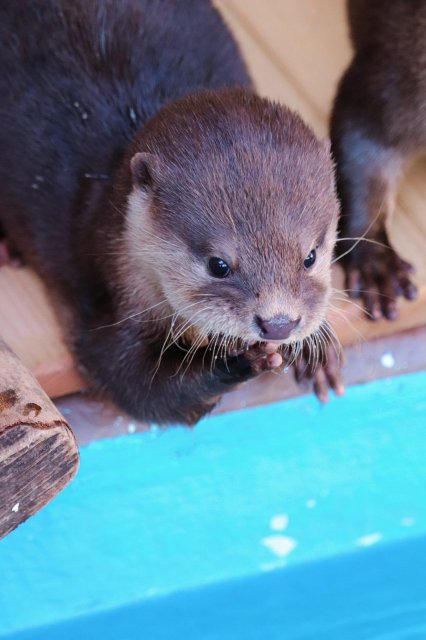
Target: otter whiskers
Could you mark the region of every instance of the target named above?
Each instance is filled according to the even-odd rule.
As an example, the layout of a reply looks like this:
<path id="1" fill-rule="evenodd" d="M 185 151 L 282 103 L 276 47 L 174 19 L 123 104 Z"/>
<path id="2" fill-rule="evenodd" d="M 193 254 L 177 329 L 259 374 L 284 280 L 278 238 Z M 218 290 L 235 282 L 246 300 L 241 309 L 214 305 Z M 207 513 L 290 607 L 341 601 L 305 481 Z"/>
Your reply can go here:
<path id="1" fill-rule="evenodd" d="M 152 306 L 130 315 L 117 321 L 113 323 L 99 326 L 90 330 L 94 331 L 107 328 L 116 326 L 130 320 L 132 320 L 140 316 L 161 305 L 167 304 L 167 300 L 165 299 Z M 164 319 L 171 316 L 169 315 L 158 319 Z M 147 322 L 151 322 L 148 319 Z M 140 321 L 143 322 L 145 321 Z"/>
<path id="2" fill-rule="evenodd" d="M 334 305 L 330 302 L 329 305 L 330 309 L 335 313 L 336 313 L 350 326 L 354 333 L 356 333 L 361 340 L 361 341 L 365 341 L 366 339 L 364 335 L 359 331 L 342 310 L 342 309 Z"/>
<path id="3" fill-rule="evenodd" d="M 345 295 L 345 291 L 337 289 L 332 289 L 332 300 L 343 302 L 351 305 L 359 309 L 371 318 L 373 318 L 372 314 L 370 313 L 360 305 L 348 297 L 350 296 Z M 340 296 L 335 294 L 342 294 Z"/>
<path id="4" fill-rule="evenodd" d="M 375 224 L 383 212 L 384 198 L 383 198 L 380 206 L 376 215 L 367 228 L 362 236 L 352 239 L 356 242 L 346 251 L 342 254 L 333 259 L 331 263 L 333 265 L 347 255 L 352 252 L 361 241 L 371 242 L 374 244 L 382 244 L 383 247 L 390 248 L 388 246 L 365 237 Z M 337 238 L 336 242 L 346 240 L 351 240 L 351 238 Z"/>
<path id="5" fill-rule="evenodd" d="M 152 374 L 150 386 L 161 365 L 161 362 L 164 354 L 170 347 L 174 345 L 178 346 L 178 340 L 189 328 L 194 327 L 193 320 L 201 314 L 208 310 L 209 306 L 204 306 L 204 307 L 196 311 L 190 320 L 186 320 L 182 326 L 181 325 L 176 335 L 174 331 L 175 324 L 180 314 L 187 310 L 188 307 L 176 311 L 171 321 L 169 330 L 163 343 L 158 360 Z M 189 305 L 192 307 L 203 303 L 203 299 Z"/>

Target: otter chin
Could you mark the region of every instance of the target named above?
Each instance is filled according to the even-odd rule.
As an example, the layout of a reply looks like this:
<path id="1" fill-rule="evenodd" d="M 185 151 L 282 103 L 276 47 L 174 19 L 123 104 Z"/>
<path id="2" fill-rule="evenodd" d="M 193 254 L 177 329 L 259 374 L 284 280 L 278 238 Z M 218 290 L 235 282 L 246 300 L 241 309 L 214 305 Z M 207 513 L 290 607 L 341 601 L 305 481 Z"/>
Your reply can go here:
<path id="1" fill-rule="evenodd" d="M 280 368 L 286 349 L 302 350 L 303 341 L 321 331 L 330 295 L 330 269 L 338 211 L 333 182 L 333 168 L 327 143 L 319 141 L 296 113 L 255 95 L 247 69 L 232 35 L 209 0 L 189 0 L 180 4 L 172 0 L 60 1 L 7 0 L 0 4 L 0 62 L 7 73 L 0 75 L 0 229 L 12 254 L 21 256 L 43 278 L 62 321 L 65 337 L 88 383 L 136 418 L 158 423 L 194 423 L 213 408 L 222 394 L 263 372 Z"/>
<path id="2" fill-rule="evenodd" d="M 155 304 L 161 296 L 177 333 L 201 344 L 212 343 L 220 337 L 230 343 L 237 340 L 250 344 L 261 341 L 285 345 L 297 344 L 318 330 L 324 320 L 331 291 L 331 263 L 336 234 L 338 211 L 333 181 L 333 168 L 327 144 L 319 141 L 298 116 L 286 108 L 243 90 L 229 90 L 220 92 L 206 92 L 180 100 L 166 107 L 149 122 L 133 145 L 121 181 L 127 184 L 127 220 L 122 240 L 120 265 L 123 287 L 128 289 L 128 299 L 135 313 L 147 303 Z M 146 301 L 145 277 L 151 273 L 152 300 Z M 118 199 L 123 200 L 123 185 Z"/>

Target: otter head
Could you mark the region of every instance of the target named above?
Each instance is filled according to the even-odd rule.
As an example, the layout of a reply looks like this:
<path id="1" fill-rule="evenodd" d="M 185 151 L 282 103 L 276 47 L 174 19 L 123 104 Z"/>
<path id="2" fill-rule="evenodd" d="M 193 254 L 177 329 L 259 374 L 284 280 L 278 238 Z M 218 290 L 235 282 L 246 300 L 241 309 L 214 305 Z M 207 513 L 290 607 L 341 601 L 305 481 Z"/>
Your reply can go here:
<path id="1" fill-rule="evenodd" d="M 316 331 L 324 320 L 331 288 L 331 262 L 336 233 L 338 210 L 333 181 L 333 168 L 328 149 L 293 112 L 244 90 L 226 90 L 187 97 L 164 108 L 148 123 L 135 143 L 130 161 L 132 181 L 128 202 L 126 240 L 126 258 L 131 266 L 133 284 L 139 277 L 144 291 L 148 281 L 156 291 L 154 300 L 165 300 L 169 313 L 195 329 L 200 336 L 224 336 L 248 342 L 271 341 L 288 344 L 300 341 Z"/>

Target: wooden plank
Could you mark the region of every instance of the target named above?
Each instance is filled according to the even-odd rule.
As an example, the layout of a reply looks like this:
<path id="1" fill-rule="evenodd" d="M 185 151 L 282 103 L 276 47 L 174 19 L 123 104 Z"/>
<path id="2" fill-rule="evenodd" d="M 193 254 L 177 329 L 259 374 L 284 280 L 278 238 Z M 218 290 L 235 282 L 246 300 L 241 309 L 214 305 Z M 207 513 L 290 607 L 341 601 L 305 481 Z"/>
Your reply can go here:
<path id="1" fill-rule="evenodd" d="M 286 76 L 286 71 L 278 60 L 271 60 L 269 52 L 264 50 L 264 43 L 257 38 L 257 33 L 252 30 L 245 20 L 241 20 L 241 15 L 235 11 L 234 5 L 227 1 L 215 2 L 221 12 L 226 22 L 235 35 L 247 63 L 252 77 L 260 94 L 279 101 L 283 102 L 291 108 L 297 111 L 320 133 L 324 131 L 324 123 L 322 117 L 300 92 L 300 87 L 294 86 L 293 82 Z"/>
<path id="2" fill-rule="evenodd" d="M 0 267 L 0 293 L 2 300 L 0 319 L 0 334 L 9 346 L 32 372 L 48 395 L 54 397 L 77 391 L 83 387 L 83 380 L 76 370 L 74 360 L 66 346 L 59 323 L 52 308 L 45 288 L 42 282 L 30 269 L 20 268 Z"/>
<path id="3" fill-rule="evenodd" d="M 217 4 L 226 17 L 233 16 L 233 24 L 239 23 L 269 58 L 270 63 L 277 67 L 289 83 L 296 89 L 304 104 L 309 104 L 318 117 L 313 121 L 307 118 L 318 132 L 323 135 L 327 132 L 327 116 L 334 94 L 337 82 L 351 58 L 351 52 L 344 15 L 344 0 L 306 0 L 296 3 L 292 0 L 268 0 L 264 3 L 257 0 L 223 0 Z M 290 101 L 284 86 L 274 88 L 273 94 L 267 93 L 271 97 L 277 97 L 299 111 L 299 106 Z M 249 62 L 254 58 L 254 49 L 244 46 L 242 41 L 242 48 Z M 258 82 L 259 89 L 262 93 L 263 86 Z M 261 76 L 255 75 L 255 80 L 261 80 Z M 321 122 L 318 128 L 317 120 Z"/>
<path id="4" fill-rule="evenodd" d="M 4 302 L 0 317 L 0 334 L 13 351 L 20 353 L 25 353 L 25 363 L 30 369 L 35 369 L 53 357 L 61 359 L 68 353 L 55 315 L 51 307 L 47 293 L 40 279 L 28 268 L 0 267 L 0 288 Z M 48 328 L 51 338 L 46 341 L 46 328 Z"/>
<path id="5" fill-rule="evenodd" d="M 404 257 L 414 264 L 416 270 L 418 284 L 426 284 L 426 157 L 417 161 L 403 178 L 397 200 L 397 211 L 391 226 L 391 239 Z"/>
<path id="6" fill-rule="evenodd" d="M 74 436 L 69 426 L 32 376 L 1 340 L 0 343 L 0 538 L 7 534 L 49 502 L 74 476 L 78 467 L 78 451 Z"/>

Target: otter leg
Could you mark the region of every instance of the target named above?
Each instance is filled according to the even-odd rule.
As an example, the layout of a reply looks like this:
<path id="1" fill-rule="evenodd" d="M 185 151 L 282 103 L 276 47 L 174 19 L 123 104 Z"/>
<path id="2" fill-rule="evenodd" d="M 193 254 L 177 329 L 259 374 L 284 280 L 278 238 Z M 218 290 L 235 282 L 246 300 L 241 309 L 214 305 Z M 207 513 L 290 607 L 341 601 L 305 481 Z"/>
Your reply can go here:
<path id="1" fill-rule="evenodd" d="M 263 372 L 279 369 L 283 362 L 282 357 L 277 351 L 277 346 L 266 343 L 258 343 L 246 349 L 216 358 L 209 350 L 201 349 L 186 372 L 184 363 L 181 368 L 178 361 L 164 362 L 153 380 L 153 388 L 161 384 L 162 391 L 161 396 L 167 405 L 163 408 L 162 415 L 158 416 L 160 422 L 178 422 L 180 415 L 186 424 L 193 425 L 202 417 L 211 411 L 217 403 L 221 395 L 234 389 L 237 385 L 257 376 Z M 171 368 L 180 370 L 180 374 L 170 375 Z M 153 406 L 153 419 L 158 409 Z M 155 401 L 158 391 L 157 387 L 153 395 Z"/>
<path id="2" fill-rule="evenodd" d="M 264 372 L 282 367 L 282 358 L 275 345 L 262 343 L 225 355 L 220 350 L 201 348 L 185 359 L 185 351 L 174 345 L 160 353 L 159 345 L 137 333 L 135 326 L 107 327 L 102 329 L 81 331 L 76 346 L 78 358 L 98 387 L 104 390 L 118 406 L 136 418 L 160 424 L 186 423 L 191 426 L 214 408 L 223 393 L 230 391 L 239 384 Z"/>
<path id="3" fill-rule="evenodd" d="M 406 159 L 396 150 L 385 147 L 363 134 L 361 130 L 347 130 L 343 128 L 335 133 L 333 143 L 335 156 L 337 163 L 337 182 L 342 208 L 336 261 L 340 259 L 345 270 L 347 294 L 351 297 L 359 297 L 363 300 L 367 314 L 373 321 L 383 317 L 391 320 L 397 317 L 397 297 L 401 295 L 410 300 L 416 297 L 417 289 L 410 279 L 414 267 L 399 256 L 390 244 L 387 228 L 393 212 L 397 181 Z"/>

